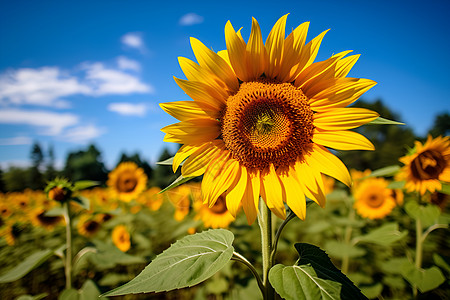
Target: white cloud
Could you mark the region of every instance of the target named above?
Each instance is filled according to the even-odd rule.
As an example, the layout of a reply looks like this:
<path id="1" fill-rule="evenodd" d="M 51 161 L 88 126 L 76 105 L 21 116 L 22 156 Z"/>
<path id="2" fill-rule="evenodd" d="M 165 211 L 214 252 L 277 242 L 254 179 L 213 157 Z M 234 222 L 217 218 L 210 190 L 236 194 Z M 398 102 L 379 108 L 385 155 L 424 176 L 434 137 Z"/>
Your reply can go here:
<path id="1" fill-rule="evenodd" d="M 142 51 L 145 49 L 145 45 L 142 38 L 142 34 L 138 32 L 131 32 L 126 34 L 121 37 L 121 42 L 125 45 L 131 48 L 135 48 Z"/>
<path id="2" fill-rule="evenodd" d="M 58 67 L 43 67 L 38 69 L 34 69 L 26 68 L 14 70 L 9 70 L 0 75 L 0 103 L 5 104 L 12 104 L 17 105 L 26 104 L 46 106 L 50 106 L 60 108 L 68 107 L 69 103 L 59 98 L 77 94 L 90 94 L 91 88 L 79 82 L 78 78 L 64 74 Z"/>
<path id="3" fill-rule="evenodd" d="M 127 103 L 121 102 L 123 103 L 112 103 L 108 105 L 108 110 L 111 111 L 115 112 L 122 115 L 131 116 L 141 116 L 141 117 L 145 116 L 147 111 L 149 108 L 147 104 L 143 103 L 134 104 L 132 103 Z"/>
<path id="4" fill-rule="evenodd" d="M 30 137 L 24 136 L 16 136 L 18 137 L 6 138 L 0 138 L 0 146 L 19 145 L 29 145 L 32 143 L 32 139 Z"/>
<path id="5" fill-rule="evenodd" d="M 36 126 L 41 129 L 40 134 L 45 135 L 53 135 L 51 136 L 59 135 L 66 128 L 75 125 L 79 122 L 79 116 L 69 113 L 57 113 L 45 111 L 37 111 L 14 109 L 2 109 L 0 112 L 0 123 L 7 124 L 27 125 Z"/>
<path id="6" fill-rule="evenodd" d="M 62 139 L 66 141 L 76 143 L 80 143 L 87 142 L 98 137 L 107 131 L 103 128 L 99 128 L 94 125 L 90 124 L 92 125 L 83 125 L 68 129 L 62 134 Z"/>
<path id="7" fill-rule="evenodd" d="M 92 87 L 92 95 L 100 96 L 114 94 L 120 94 L 122 95 L 134 93 L 149 93 L 153 92 L 153 87 L 149 85 L 142 83 L 138 78 L 134 76 L 119 70 L 111 69 L 106 68 L 102 63 L 94 63 L 92 64 L 85 64 L 84 67 L 86 71 L 86 79 Z"/>
<path id="8" fill-rule="evenodd" d="M 123 70 L 132 70 L 138 72 L 141 70 L 141 66 L 138 61 L 132 60 L 124 56 L 119 56 L 117 59 L 117 63 L 119 68 Z"/>
<path id="9" fill-rule="evenodd" d="M 194 13 L 189 13 L 182 16 L 179 21 L 179 24 L 183 26 L 189 26 L 197 24 L 203 23 L 204 19 L 203 17 Z"/>

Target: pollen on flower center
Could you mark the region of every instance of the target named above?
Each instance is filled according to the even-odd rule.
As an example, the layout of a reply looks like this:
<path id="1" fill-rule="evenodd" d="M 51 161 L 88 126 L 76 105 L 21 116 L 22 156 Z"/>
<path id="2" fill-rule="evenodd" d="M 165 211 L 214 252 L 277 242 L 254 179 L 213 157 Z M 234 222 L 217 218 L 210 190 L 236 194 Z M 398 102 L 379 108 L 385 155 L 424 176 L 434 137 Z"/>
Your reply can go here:
<path id="1" fill-rule="evenodd" d="M 262 80 L 242 83 L 238 92 L 228 98 L 226 108 L 221 121 L 222 137 L 227 148 L 233 157 L 248 168 L 256 168 L 262 170 L 272 163 L 277 167 L 289 165 L 310 151 L 312 146 L 312 139 L 314 127 L 313 122 L 313 113 L 302 90 L 289 83 L 280 83 L 263 79 Z"/>

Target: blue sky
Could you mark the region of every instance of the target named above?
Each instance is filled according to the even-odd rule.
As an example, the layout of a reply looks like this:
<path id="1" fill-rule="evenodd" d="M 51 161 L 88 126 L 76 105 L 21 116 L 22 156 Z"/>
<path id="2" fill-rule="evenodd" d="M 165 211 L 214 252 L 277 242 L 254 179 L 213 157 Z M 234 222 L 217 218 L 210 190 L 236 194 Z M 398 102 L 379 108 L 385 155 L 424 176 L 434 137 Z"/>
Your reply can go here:
<path id="1" fill-rule="evenodd" d="M 287 31 L 306 21 L 311 22 L 307 41 L 329 27 L 317 58 L 321 60 L 343 50 L 352 50 L 361 57 L 349 76 L 369 78 L 379 83 L 362 97 L 370 101 L 380 98 L 420 135 L 424 135 L 431 126 L 436 114 L 450 110 L 450 62 L 448 58 L 450 43 L 449 1 L 221 1 L 109 1 L 0 1 L 0 166 L 23 165 L 28 162 L 31 144 L 37 140 L 44 150 L 53 145 L 58 163 L 62 164 L 69 152 L 83 149 L 92 141 L 102 151 L 104 163 L 110 168 L 115 165 L 121 152 L 131 154 L 136 152 L 153 164 L 164 146 L 175 147 L 163 142 L 163 134 L 159 129 L 175 121 L 158 107 L 158 103 L 189 99 L 174 82 L 173 76 L 184 78 L 177 61 L 178 55 L 194 59 L 189 43 L 189 37 L 195 37 L 216 51 L 225 49 L 224 28 L 226 21 L 230 20 L 235 28 L 243 27 L 243 35 L 246 39 L 250 32 L 252 15 L 260 22 L 264 40 L 278 18 L 289 12 Z"/>

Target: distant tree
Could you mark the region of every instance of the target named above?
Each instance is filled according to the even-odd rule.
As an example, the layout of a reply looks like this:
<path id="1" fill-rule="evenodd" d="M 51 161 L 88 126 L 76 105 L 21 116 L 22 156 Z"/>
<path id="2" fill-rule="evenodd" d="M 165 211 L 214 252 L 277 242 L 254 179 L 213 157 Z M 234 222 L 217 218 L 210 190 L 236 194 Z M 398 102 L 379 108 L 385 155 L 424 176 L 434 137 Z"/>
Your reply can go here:
<path id="1" fill-rule="evenodd" d="M 55 178 L 58 174 L 58 173 L 55 168 L 54 163 L 55 165 L 55 159 L 53 145 L 50 145 L 48 149 L 48 156 L 46 168 L 45 177 L 47 181 L 50 181 Z"/>
<path id="2" fill-rule="evenodd" d="M 3 177 L 2 175 L 5 186 L 5 190 L 9 192 L 18 191 L 22 191 L 28 187 L 28 183 L 29 169 L 24 169 L 15 167 L 11 167 L 8 171 L 4 172 Z"/>
<path id="3" fill-rule="evenodd" d="M 171 166 L 163 165 L 158 165 L 155 167 L 153 179 L 153 184 L 161 188 L 164 188 L 171 184 L 180 174 L 179 170 L 174 174 Z M 173 156 L 170 151 L 166 148 L 165 147 L 159 157 L 158 162 L 163 161 Z"/>
<path id="4" fill-rule="evenodd" d="M 6 193 L 6 188 L 4 180 L 4 173 L 2 169 L 0 169 L 0 192 L 4 193 L 5 191 Z"/>
<path id="5" fill-rule="evenodd" d="M 81 151 L 69 153 L 65 165 L 63 172 L 64 175 L 73 181 L 84 180 L 91 180 L 98 181 L 102 183 L 106 182 L 108 173 L 101 158 L 101 154 L 99 150 L 93 145 L 89 145 L 86 151 Z"/>
<path id="6" fill-rule="evenodd" d="M 32 162 L 32 165 L 29 170 L 28 175 L 28 187 L 32 189 L 43 189 L 44 187 L 44 178 L 41 172 L 40 168 L 43 162 L 44 158 L 44 156 L 41 148 L 39 144 L 39 143 L 36 142 L 32 145 L 30 157 Z"/>
<path id="7" fill-rule="evenodd" d="M 375 151 L 338 151 L 337 154 L 349 168 L 354 168 L 360 170 L 370 169 L 373 170 L 392 165 L 399 165 L 398 159 L 406 154 L 407 148 L 412 146 L 416 137 L 408 124 L 404 125 L 373 125 L 367 124 L 357 129 L 357 131 L 369 139 L 375 145 Z M 367 108 L 377 112 L 384 118 L 401 122 L 400 115 L 392 111 L 379 100 L 372 103 L 360 100 L 353 107 L 358 107 Z"/>
<path id="8" fill-rule="evenodd" d="M 450 115 L 447 111 L 436 116 L 432 127 L 429 131 L 429 135 L 430 133 L 433 137 L 442 136 L 449 136 L 450 134 Z"/>
<path id="9" fill-rule="evenodd" d="M 138 167 L 142 168 L 149 179 L 152 178 L 153 174 L 153 170 L 152 168 L 147 161 L 141 159 L 139 154 L 137 153 L 134 154 L 130 156 L 124 153 L 122 153 L 120 157 L 119 161 L 116 166 L 123 162 L 135 162 Z"/>

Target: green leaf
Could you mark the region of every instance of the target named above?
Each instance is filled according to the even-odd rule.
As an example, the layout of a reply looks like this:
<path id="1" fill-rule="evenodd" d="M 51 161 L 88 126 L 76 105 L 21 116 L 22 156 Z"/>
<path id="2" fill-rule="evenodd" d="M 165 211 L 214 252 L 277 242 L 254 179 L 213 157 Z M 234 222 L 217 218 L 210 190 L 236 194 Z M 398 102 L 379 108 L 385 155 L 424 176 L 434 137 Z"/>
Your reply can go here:
<path id="1" fill-rule="evenodd" d="M 420 205 L 415 201 L 408 201 L 404 207 L 408 215 L 415 220 L 420 219 L 422 222 L 422 226 L 425 227 L 431 226 L 437 222 L 439 218 L 441 213 L 439 208 L 435 205 L 431 204 L 424 205 Z"/>
<path id="2" fill-rule="evenodd" d="M 445 281 L 445 277 L 444 276 L 438 267 L 434 266 L 430 268 L 426 269 L 417 269 L 414 264 L 408 261 L 402 265 L 401 273 L 404 278 L 412 285 L 416 285 L 422 293 L 435 289 Z"/>
<path id="3" fill-rule="evenodd" d="M 442 189 L 438 192 L 445 194 L 450 195 L 450 184 L 447 184 L 443 182 L 441 182 L 442 186 Z"/>
<path id="4" fill-rule="evenodd" d="M 44 262 L 55 253 L 51 249 L 47 249 L 40 251 L 34 253 L 18 264 L 13 268 L 0 276 L 0 283 L 4 283 L 11 282 L 17 280 L 21 278 L 40 265 Z"/>
<path id="5" fill-rule="evenodd" d="M 366 286 L 361 286 L 361 289 L 364 295 L 366 295 L 369 299 L 373 299 L 378 297 L 381 293 L 383 289 L 383 284 L 379 283 L 374 284 L 376 285 Z"/>
<path id="6" fill-rule="evenodd" d="M 385 285 L 390 287 L 394 289 L 402 290 L 405 289 L 406 284 L 404 279 L 400 276 L 394 276 L 388 275 L 383 277 L 382 281 Z"/>
<path id="7" fill-rule="evenodd" d="M 392 165 L 392 166 L 385 167 L 378 169 L 374 171 L 368 176 L 366 177 L 388 177 L 393 176 L 400 170 L 400 166 L 396 165 Z"/>
<path id="8" fill-rule="evenodd" d="M 181 175 L 176 179 L 168 186 L 158 193 L 160 193 L 160 194 L 164 192 L 174 188 L 196 177 L 195 176 L 185 177 L 184 177 Z"/>
<path id="9" fill-rule="evenodd" d="M 368 123 L 368 125 L 405 125 L 405 123 L 394 121 L 380 117 L 379 117 L 374 120 Z"/>
<path id="10" fill-rule="evenodd" d="M 390 183 L 389 183 L 387 187 L 387 188 L 392 189 L 403 189 L 405 185 L 406 182 L 404 181 L 394 181 Z"/>
<path id="11" fill-rule="evenodd" d="M 79 295 L 77 290 L 73 288 L 69 288 L 71 289 L 66 289 L 59 295 L 58 300 L 79 300 Z"/>
<path id="12" fill-rule="evenodd" d="M 98 299 L 100 295 L 100 291 L 92 280 L 86 280 L 80 290 L 78 291 L 79 295 L 78 299 L 81 300 L 85 300 Z"/>
<path id="13" fill-rule="evenodd" d="M 111 291 L 103 294 L 109 296 L 136 293 L 161 292 L 192 286 L 201 282 L 212 276 L 226 265 L 232 257 L 234 249 L 232 243 L 234 239 L 234 235 L 230 231 L 223 229 L 215 229 L 187 236 L 176 242 L 161 254 L 156 257 L 138 276 L 126 284 Z"/>
<path id="14" fill-rule="evenodd" d="M 305 243 L 296 243 L 295 247 L 301 259 L 295 264 L 299 266 L 310 264 L 313 268 L 319 278 L 338 282 L 342 285 L 341 290 L 341 299 L 367 299 L 348 277 L 335 267 L 326 253 L 316 246 Z"/>
<path id="15" fill-rule="evenodd" d="M 340 283 L 330 280 L 326 280 L 318 277 L 313 267 L 309 265 L 293 266 L 285 266 L 278 263 L 269 270 L 269 280 L 277 293 L 282 297 L 288 300 L 303 299 L 340 299 L 341 287 Z"/>
<path id="16" fill-rule="evenodd" d="M 83 190 L 92 187 L 100 185 L 100 182 L 96 181 L 85 180 L 81 180 L 74 183 L 74 190 Z"/>
<path id="17" fill-rule="evenodd" d="M 80 195 L 76 196 L 78 197 L 71 198 L 72 201 L 77 203 L 83 208 L 87 210 L 91 209 L 90 208 L 90 200 L 87 198 Z"/>
<path id="18" fill-rule="evenodd" d="M 387 246 L 402 239 L 407 235 L 408 231 L 404 229 L 403 233 L 398 230 L 398 223 L 387 223 L 380 227 L 371 231 L 367 234 L 362 236 L 356 237 L 353 240 L 354 243 L 361 242 L 372 243 L 380 245 Z"/>
<path id="19" fill-rule="evenodd" d="M 383 271 L 383 272 L 391 274 L 401 274 L 401 270 L 402 266 L 405 262 L 408 262 L 408 259 L 405 257 L 395 257 L 381 263 L 381 268 Z"/>
<path id="20" fill-rule="evenodd" d="M 19 296 L 16 300 L 40 300 L 48 296 L 48 294 L 46 293 L 41 293 L 41 294 L 33 296 L 31 295 L 23 295 Z"/>
<path id="21" fill-rule="evenodd" d="M 105 275 L 98 281 L 99 285 L 104 286 L 115 286 L 121 283 L 129 281 L 131 279 L 129 275 L 123 274 L 112 273 L 108 273 Z"/>
<path id="22" fill-rule="evenodd" d="M 450 266 L 441 256 L 436 253 L 434 253 L 433 256 L 433 260 L 436 265 L 440 267 L 448 273 L 450 273 Z"/>
<path id="23" fill-rule="evenodd" d="M 45 213 L 44 215 L 49 217 L 62 216 L 64 213 L 64 208 L 62 207 L 55 207 L 46 212 Z"/>
<path id="24" fill-rule="evenodd" d="M 96 267 L 102 270 L 112 268 L 118 264 L 123 265 L 127 265 L 145 262 L 143 258 L 125 253 L 119 250 L 118 248 L 111 244 L 108 244 L 102 241 L 98 240 L 94 240 L 93 242 L 97 251 L 85 253 L 79 261 L 83 260 L 83 257 L 87 259 L 92 263 L 96 265 Z"/>
<path id="25" fill-rule="evenodd" d="M 362 248 L 355 246 L 350 245 L 345 243 L 333 240 L 329 241 L 325 243 L 325 248 L 327 252 L 328 252 L 330 256 L 342 259 L 343 257 L 347 256 L 350 258 L 360 257 L 366 254 L 366 250 Z"/>
<path id="26" fill-rule="evenodd" d="M 161 165 L 170 165 L 170 167 L 173 163 L 174 157 L 171 157 L 163 161 L 157 162 L 156 163 L 156 164 Z"/>

